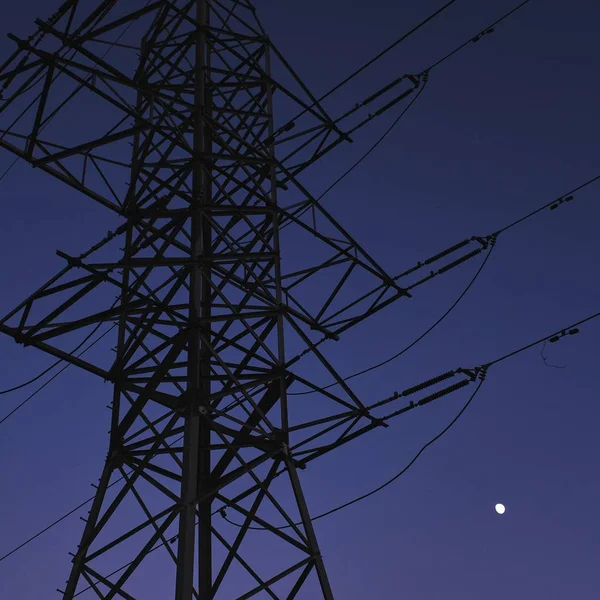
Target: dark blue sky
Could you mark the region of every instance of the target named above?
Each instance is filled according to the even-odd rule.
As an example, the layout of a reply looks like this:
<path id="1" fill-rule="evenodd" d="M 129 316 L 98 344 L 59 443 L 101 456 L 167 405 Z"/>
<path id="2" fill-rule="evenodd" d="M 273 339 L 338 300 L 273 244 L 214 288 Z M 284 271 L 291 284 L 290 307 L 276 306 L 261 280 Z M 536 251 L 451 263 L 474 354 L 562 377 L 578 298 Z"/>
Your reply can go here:
<path id="1" fill-rule="evenodd" d="M 580 333 L 546 349 L 549 361 L 568 366 L 560 370 L 544 366 L 538 347 L 492 369 L 477 399 L 449 434 L 426 452 L 411 471 L 379 495 L 316 523 L 320 544 L 338 599 L 357 600 L 365 597 L 474 600 L 595 598 L 600 587 L 600 539 L 598 462 L 600 458 L 597 364 L 600 322 L 590 322 Z M 427 88 L 398 126 L 367 161 L 332 192 L 323 203 L 390 272 L 398 272 L 465 237 L 487 234 L 598 174 L 600 56 L 597 29 L 600 7 L 594 0 L 534 0 L 489 37 L 459 53 L 433 73 Z M 444 323 L 402 359 L 354 381 L 353 387 L 365 401 L 377 399 L 449 369 L 481 364 L 597 311 L 600 297 L 597 269 L 600 215 L 599 186 L 580 192 L 573 203 L 543 214 L 504 235 L 474 288 Z M 105 455 L 110 386 L 70 368 L 0 428 L 2 491 L 0 498 L 0 556 L 89 496 Z M 3 315 L 63 266 L 54 250 L 80 253 L 114 224 L 100 207 L 21 163 L 1 183 L 0 255 L 3 280 L 0 311 Z M 320 94 L 440 5 L 439 1 L 350 3 L 339 0 L 280 2 L 257 0 L 256 5 L 272 38 L 316 94 Z M 401 469 L 419 447 L 446 425 L 467 398 L 459 394 L 399 418 L 389 429 L 373 433 L 311 465 L 303 474 L 311 512 L 319 513 L 375 487 Z M 396 353 L 442 315 L 479 267 L 471 262 L 370 319 L 332 346 L 329 354 L 343 375 Z M 332 98 L 328 109 L 342 111 L 401 73 L 418 72 L 514 6 L 509 0 L 458 0 L 456 6 Z M 0 565 L 0 587 L 7 598 L 52 597 L 68 576 L 69 556 L 79 539 L 82 524 L 75 515 Z M 302 182 L 317 195 L 373 143 L 397 113 L 392 113 L 306 174 Z M 47 357 L 0 337 L 0 389 L 18 384 L 49 364 Z M 4 57 L 13 47 L 4 34 L 10 31 L 26 37 L 32 18 L 53 12 L 46 1 L 25 0 L 0 6 L 0 52 Z M 1 416 L 29 394 L 27 390 L 0 397 Z M 0 172 L 14 160 L 8 153 L 0 153 Z M 506 504 L 506 515 L 495 515 L 495 502 Z"/>

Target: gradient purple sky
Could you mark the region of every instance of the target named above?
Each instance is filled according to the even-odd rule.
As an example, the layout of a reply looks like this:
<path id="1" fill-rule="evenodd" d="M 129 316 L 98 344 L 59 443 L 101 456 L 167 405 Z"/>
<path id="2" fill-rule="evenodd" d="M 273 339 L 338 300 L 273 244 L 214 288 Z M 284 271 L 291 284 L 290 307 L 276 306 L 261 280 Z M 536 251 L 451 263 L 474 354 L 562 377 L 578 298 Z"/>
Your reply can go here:
<path id="1" fill-rule="evenodd" d="M 599 383 L 598 372 L 600 321 L 583 326 L 581 333 L 547 349 L 549 359 L 568 368 L 548 368 L 536 348 L 492 369 L 478 397 L 452 431 L 428 451 L 404 477 L 375 497 L 316 523 L 317 532 L 337 599 L 402 598 L 413 600 L 594 599 L 600 589 Z M 471 46 L 435 71 L 425 92 L 400 124 L 371 157 L 323 202 L 347 228 L 389 271 L 397 272 L 463 238 L 489 233 L 599 173 L 600 5 L 595 0 L 534 0 L 484 41 Z M 376 399 L 452 368 L 480 364 L 599 310 L 600 185 L 578 194 L 574 203 L 537 218 L 503 236 L 476 286 L 446 322 L 402 359 L 354 381 L 354 388 L 363 399 Z M 106 452 L 110 387 L 71 368 L 0 428 L 0 556 L 90 495 Z M 414 2 L 317 0 L 295 2 L 255 1 L 273 39 L 318 96 L 441 4 L 440 0 Z M 102 209 L 21 163 L 0 184 L 1 314 L 5 313 L 63 266 L 54 249 L 79 253 L 112 225 Z M 457 395 L 408 415 L 312 465 L 303 475 L 310 508 L 314 515 L 373 488 L 402 468 L 422 444 L 444 427 L 467 398 Z M 393 354 L 436 320 L 466 285 L 478 265 L 472 263 L 372 318 L 331 348 L 333 361 L 344 375 Z M 508 10 L 515 0 L 460 0 L 454 8 L 388 56 L 337 98 L 340 111 L 399 74 L 419 71 Z M 69 552 L 78 544 L 82 524 L 75 515 L 0 565 L 1 598 L 54 598 L 69 573 Z M 374 141 L 396 115 L 391 115 L 309 172 L 302 182 L 317 195 Z M 55 1 L 24 0 L 0 4 L 0 56 L 13 49 L 6 32 L 28 36 L 32 19 L 53 13 Z M 22 382 L 49 364 L 48 358 L 0 337 L 0 390 Z M 29 393 L 25 390 L 0 398 L 1 417 Z M 7 153 L 0 153 L 0 173 L 13 160 Z M 497 501 L 508 507 L 503 517 L 493 511 Z"/>

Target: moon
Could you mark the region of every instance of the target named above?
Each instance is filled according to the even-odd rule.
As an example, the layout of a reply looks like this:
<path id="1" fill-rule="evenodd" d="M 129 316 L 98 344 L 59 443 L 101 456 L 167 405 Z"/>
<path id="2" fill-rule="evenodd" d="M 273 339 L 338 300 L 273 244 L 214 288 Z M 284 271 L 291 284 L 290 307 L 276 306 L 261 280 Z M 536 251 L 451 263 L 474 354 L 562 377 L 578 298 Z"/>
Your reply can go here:
<path id="1" fill-rule="evenodd" d="M 495 505 L 495 509 L 497 513 L 501 515 L 504 514 L 505 510 L 506 510 L 504 505 L 500 503 L 499 503 Z"/>

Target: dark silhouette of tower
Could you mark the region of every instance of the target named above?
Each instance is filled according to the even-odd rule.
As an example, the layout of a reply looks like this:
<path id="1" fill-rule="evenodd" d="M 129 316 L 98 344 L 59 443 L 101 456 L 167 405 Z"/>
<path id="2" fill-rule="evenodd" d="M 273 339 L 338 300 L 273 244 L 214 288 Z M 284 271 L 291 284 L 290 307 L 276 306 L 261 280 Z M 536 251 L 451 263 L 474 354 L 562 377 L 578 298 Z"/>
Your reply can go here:
<path id="1" fill-rule="evenodd" d="M 421 87 L 426 75 L 400 77 L 334 120 L 315 99 L 265 33 L 249 0 L 165 0 L 130 2 L 68 0 L 26 40 L 13 37 L 19 48 L 0 68 L 0 146 L 104 206 L 119 218 L 119 227 L 78 257 L 59 252 L 67 266 L 0 322 L 0 332 L 103 378 L 113 386 L 109 450 L 63 595 L 70 600 L 89 587 L 100 598 L 134 598 L 157 577 L 172 576 L 176 600 L 232 598 L 333 598 L 298 473 L 311 461 L 384 423 L 356 396 L 323 355 L 322 346 L 423 283 L 487 249 L 489 238 L 468 239 L 395 277 L 388 275 L 299 182 L 298 175 L 359 129 Z M 115 354 L 91 359 L 79 350 L 101 325 L 115 328 Z M 448 390 L 460 389 L 475 379 L 476 372 L 456 371 L 414 387 L 405 396 L 457 377 Z M 315 382 L 324 374 L 337 385 L 326 389 L 294 371 L 303 359 L 312 361 Z M 292 384 L 320 393 L 318 403 L 292 399 Z M 286 269 L 280 263 L 283 233 L 295 250 Z"/>

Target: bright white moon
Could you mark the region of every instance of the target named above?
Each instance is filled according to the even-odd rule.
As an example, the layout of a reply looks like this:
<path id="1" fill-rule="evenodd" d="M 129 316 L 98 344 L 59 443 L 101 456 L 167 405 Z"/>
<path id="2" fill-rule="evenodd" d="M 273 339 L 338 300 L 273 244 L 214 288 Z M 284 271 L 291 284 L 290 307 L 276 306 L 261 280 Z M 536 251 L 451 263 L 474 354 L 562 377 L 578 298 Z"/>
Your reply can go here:
<path id="1" fill-rule="evenodd" d="M 495 505 L 495 509 L 498 514 L 504 514 L 505 510 L 506 510 L 504 505 L 499 503 Z"/>

